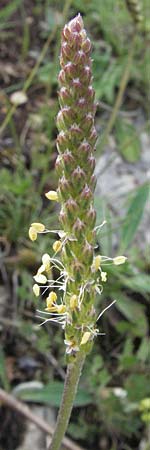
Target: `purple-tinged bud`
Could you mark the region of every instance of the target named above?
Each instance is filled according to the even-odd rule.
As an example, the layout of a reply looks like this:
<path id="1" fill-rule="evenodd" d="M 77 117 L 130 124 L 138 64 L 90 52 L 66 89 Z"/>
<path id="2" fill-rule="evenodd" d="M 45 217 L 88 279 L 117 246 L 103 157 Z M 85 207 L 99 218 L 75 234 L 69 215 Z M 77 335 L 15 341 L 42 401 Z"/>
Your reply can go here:
<path id="1" fill-rule="evenodd" d="M 86 67 L 85 65 L 82 71 L 82 75 L 81 75 L 83 83 L 89 83 L 91 80 L 91 76 L 92 76 L 90 67 L 87 65 Z"/>
<path id="2" fill-rule="evenodd" d="M 88 99 L 90 102 L 93 102 L 95 97 L 95 92 L 91 84 L 87 89 L 87 93 Z"/>
<path id="3" fill-rule="evenodd" d="M 82 86 L 81 82 L 79 78 L 73 78 L 71 82 L 71 86 L 78 92 L 80 93 L 82 90 Z"/>
<path id="4" fill-rule="evenodd" d="M 74 63 L 75 65 L 80 64 L 85 64 L 86 58 L 86 56 L 83 50 L 79 50 L 78 53 L 77 51 L 74 57 Z"/>
<path id="5" fill-rule="evenodd" d="M 68 226 L 67 214 L 66 213 L 63 207 L 62 208 L 59 214 L 59 219 L 65 231 L 67 230 Z"/>
<path id="6" fill-rule="evenodd" d="M 71 102 L 72 104 L 69 90 L 65 87 L 62 87 L 60 90 L 59 95 L 60 103 L 62 107 L 66 106 L 70 106 Z"/>
<path id="7" fill-rule="evenodd" d="M 66 82 L 66 78 L 64 69 L 63 68 L 60 72 L 58 77 L 58 81 L 60 85 L 65 86 Z"/>
<path id="8" fill-rule="evenodd" d="M 87 184 L 82 191 L 81 194 L 81 196 L 80 196 L 82 200 L 82 205 L 87 206 L 90 202 L 92 198 L 93 195 L 91 190 L 88 186 Z"/>
<path id="9" fill-rule="evenodd" d="M 85 258 L 85 264 L 90 265 L 92 264 L 93 258 L 93 246 L 86 241 L 86 243 L 84 244 L 83 257 L 83 261 Z"/>
<path id="10" fill-rule="evenodd" d="M 58 156 L 55 163 L 55 167 L 58 175 L 61 176 L 63 168 L 63 163 L 62 158 L 59 154 Z"/>
<path id="11" fill-rule="evenodd" d="M 85 269 L 83 264 L 78 261 L 79 260 L 74 260 L 73 264 L 72 265 L 73 272 L 73 276 L 75 279 L 77 283 L 81 282 L 82 278 L 83 278 L 84 270 Z"/>
<path id="12" fill-rule="evenodd" d="M 65 64 L 65 59 L 68 60 L 70 59 L 71 53 L 70 48 L 67 42 L 63 42 L 62 45 L 61 50 L 61 54 L 60 58 L 62 66 L 66 65 Z"/>
<path id="13" fill-rule="evenodd" d="M 65 171 L 69 171 L 69 173 L 71 172 L 75 165 L 75 159 L 72 154 L 71 151 L 67 150 L 66 150 L 62 157 L 63 158 L 64 166 Z"/>
<path id="14" fill-rule="evenodd" d="M 68 25 L 65 25 L 63 30 L 62 33 L 62 38 L 67 39 L 65 40 L 70 40 L 72 35 L 71 31 Z"/>
<path id="15" fill-rule="evenodd" d="M 84 143 L 83 141 L 79 148 L 79 154 L 80 154 L 86 157 L 88 156 L 91 150 L 91 147 L 88 142 L 84 141 Z"/>
<path id="16" fill-rule="evenodd" d="M 82 129 L 75 123 L 70 127 L 69 131 L 70 137 L 70 139 L 74 145 L 78 143 L 78 141 L 82 139 L 83 135 Z"/>
<path id="17" fill-rule="evenodd" d="M 56 123 L 57 123 L 57 127 L 59 131 L 63 131 L 61 130 L 65 131 L 66 127 L 64 122 L 63 113 L 61 109 L 58 113 Z"/>
<path id="18" fill-rule="evenodd" d="M 85 230 L 85 226 L 84 222 L 83 222 L 78 218 L 77 218 L 73 226 L 73 232 L 75 236 L 77 239 L 81 239 L 82 236 Z"/>
<path id="19" fill-rule="evenodd" d="M 82 45 L 82 49 L 84 52 L 89 54 L 91 51 L 91 43 L 89 38 L 86 38 Z"/>
<path id="20" fill-rule="evenodd" d="M 68 219 L 70 220 L 74 219 L 75 216 L 78 210 L 78 206 L 76 201 L 72 198 L 69 198 L 65 203 L 65 208 L 67 215 Z"/>
<path id="21" fill-rule="evenodd" d="M 67 128 L 71 125 L 74 119 L 74 113 L 72 108 L 68 106 L 66 106 L 60 110 L 57 116 L 57 126 L 60 131 L 63 129 L 65 130 Z"/>
<path id="22" fill-rule="evenodd" d="M 93 125 L 91 132 L 91 133 L 88 139 L 90 144 L 92 145 L 90 146 L 94 146 L 97 140 L 97 133 L 95 128 Z"/>
<path id="23" fill-rule="evenodd" d="M 94 191 L 96 186 L 97 180 L 95 175 L 93 174 L 90 179 L 89 182 L 90 186 L 92 190 L 93 191 Z"/>
<path id="24" fill-rule="evenodd" d="M 81 128 L 86 132 L 90 131 L 90 130 L 94 124 L 94 119 L 92 114 L 90 113 L 88 113 L 84 118 L 81 123 Z"/>
<path id="25" fill-rule="evenodd" d="M 57 138 L 57 148 L 59 152 L 63 152 L 67 149 L 68 143 L 68 139 L 66 133 L 63 132 L 65 131 L 60 131 L 60 132 Z"/>
<path id="26" fill-rule="evenodd" d="M 69 195 L 70 185 L 69 181 L 67 180 L 65 176 L 62 176 L 62 178 L 60 178 L 59 183 L 58 193 L 59 193 L 61 197 L 64 201 L 68 199 Z"/>
<path id="27" fill-rule="evenodd" d="M 75 159 L 72 154 L 71 151 L 67 150 L 66 150 L 62 157 L 64 165 L 64 170 L 66 174 L 70 175 L 75 166 Z"/>
<path id="28" fill-rule="evenodd" d="M 77 15 L 79 16 L 77 16 L 69 22 L 69 29 L 73 32 L 75 32 L 80 33 L 83 28 L 83 21 L 80 14 Z"/>
<path id="29" fill-rule="evenodd" d="M 90 205 L 90 207 L 87 213 L 87 218 L 86 216 L 87 224 L 90 223 L 92 229 L 93 228 L 94 228 L 96 220 L 96 212 L 93 206 L 94 205 Z"/>
<path id="30" fill-rule="evenodd" d="M 90 169 L 90 174 L 92 174 L 95 168 L 95 159 L 93 155 L 91 154 L 90 154 L 87 159 L 88 167 L 89 171 Z"/>
<path id="31" fill-rule="evenodd" d="M 85 119 L 85 114 L 87 113 L 90 108 L 91 111 L 92 107 L 92 104 L 89 108 L 88 100 L 86 98 L 82 97 L 79 98 L 77 98 L 76 105 L 76 106 L 78 113 L 78 119 L 79 117 L 82 122 L 83 116 Z M 80 123 L 82 123 L 81 121 Z"/>
<path id="32" fill-rule="evenodd" d="M 74 51 L 78 51 L 81 47 L 82 43 L 82 37 L 79 33 L 75 32 L 72 35 L 71 41 L 69 42 L 69 46 L 70 45 L 72 50 Z"/>
<path id="33" fill-rule="evenodd" d="M 67 81 L 71 80 L 75 77 L 76 73 L 76 67 L 72 62 L 68 62 L 64 67 L 65 76 L 65 80 Z"/>
<path id="34" fill-rule="evenodd" d="M 77 166 L 72 173 L 71 180 L 72 178 L 72 182 L 73 186 L 75 184 L 76 191 L 77 189 L 78 191 L 84 186 L 85 182 L 85 173 L 83 169 L 82 170 L 80 166 Z"/>

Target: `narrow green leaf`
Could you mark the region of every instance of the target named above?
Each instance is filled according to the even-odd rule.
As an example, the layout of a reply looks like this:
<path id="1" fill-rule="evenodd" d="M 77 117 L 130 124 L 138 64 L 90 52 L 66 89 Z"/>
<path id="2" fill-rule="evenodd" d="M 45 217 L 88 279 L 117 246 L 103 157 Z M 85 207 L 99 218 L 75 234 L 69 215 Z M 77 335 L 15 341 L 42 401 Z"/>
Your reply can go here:
<path id="1" fill-rule="evenodd" d="M 7 5 L 1 9 L 0 14 L 0 21 L 4 21 L 8 19 L 9 19 L 9 18 L 15 11 L 22 2 L 22 0 L 14 0 L 10 2 Z"/>
<path id="2" fill-rule="evenodd" d="M 148 326 L 146 316 L 144 310 L 144 306 L 131 298 L 130 298 L 124 294 L 121 294 L 120 291 L 118 296 L 117 295 L 116 293 L 113 294 L 114 298 L 118 297 L 118 299 L 117 303 L 116 304 L 117 309 L 124 315 L 126 319 L 132 323 L 133 323 L 136 328 L 136 332 L 138 336 L 142 336 L 147 333 Z"/>
<path id="3" fill-rule="evenodd" d="M 138 137 L 134 126 L 130 123 L 123 119 L 118 119 L 116 123 L 116 138 L 118 145 L 118 151 L 120 152 L 124 159 L 131 163 L 133 163 L 140 159 L 141 148 L 140 141 Z"/>
<path id="4" fill-rule="evenodd" d="M 143 214 L 146 203 L 147 202 L 150 189 L 148 184 L 144 184 L 137 190 L 135 195 L 133 199 L 131 200 L 129 208 L 126 215 L 126 218 L 123 224 L 121 231 L 121 237 L 120 250 L 121 252 L 125 251 L 132 241 L 136 233 L 138 227 L 142 219 Z"/>
<path id="5" fill-rule="evenodd" d="M 144 294 L 149 294 L 150 292 L 150 279 L 149 275 L 143 273 L 142 275 L 142 273 L 137 275 L 136 276 L 127 278 L 122 276 L 122 280 L 123 284 L 129 288 L 133 291 L 139 293 L 137 292 Z"/>
<path id="6" fill-rule="evenodd" d="M 143 338 L 137 353 L 137 356 L 138 360 L 139 360 L 144 363 L 147 361 L 149 361 L 150 351 L 150 340 L 147 336 Z"/>
<path id="7" fill-rule="evenodd" d="M 36 389 L 34 388 L 28 388 L 20 390 L 19 391 L 17 395 L 20 398 L 25 401 L 31 402 L 48 404 L 52 406 L 59 407 L 63 391 L 64 386 L 62 382 L 53 381 L 44 386 L 44 387 Z M 90 404 L 92 402 L 92 398 L 90 394 L 86 391 L 82 389 L 79 389 L 73 406 L 80 407 Z"/>

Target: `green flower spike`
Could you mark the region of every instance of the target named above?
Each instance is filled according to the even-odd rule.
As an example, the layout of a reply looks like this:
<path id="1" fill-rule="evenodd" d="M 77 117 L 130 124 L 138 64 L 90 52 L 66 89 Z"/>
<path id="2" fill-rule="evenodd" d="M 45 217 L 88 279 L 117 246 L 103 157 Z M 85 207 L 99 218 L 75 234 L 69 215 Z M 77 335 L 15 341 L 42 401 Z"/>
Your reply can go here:
<path id="1" fill-rule="evenodd" d="M 80 343 L 83 347 L 83 337 L 89 326 L 93 329 L 95 321 L 95 312 L 93 306 L 95 294 L 92 269 L 94 245 L 94 230 L 96 215 L 93 204 L 93 194 L 96 182 L 94 174 L 95 162 L 94 153 L 96 140 L 97 136 L 94 124 L 95 107 L 94 100 L 94 90 L 92 86 L 91 57 L 90 59 L 91 44 L 86 34 L 81 16 L 79 14 L 76 18 L 69 22 L 64 28 L 62 36 L 60 62 L 61 66 L 61 70 L 59 76 L 60 89 L 59 93 L 60 105 L 61 108 L 57 117 L 57 125 L 59 132 L 57 140 L 57 146 L 59 154 L 56 162 L 56 166 L 59 176 L 58 191 L 57 189 L 58 198 L 61 204 L 60 219 L 61 224 L 66 234 L 65 242 L 62 248 L 62 260 L 66 277 L 66 287 L 64 301 L 66 305 L 67 313 L 67 318 L 65 328 L 65 340 L 67 347 L 67 354 L 74 355 L 80 348 Z M 76 300 L 74 308 L 72 306 L 72 296 L 75 295 Z M 93 333 L 89 334 L 89 341 L 93 339 Z M 90 347 L 89 342 L 86 346 Z"/>

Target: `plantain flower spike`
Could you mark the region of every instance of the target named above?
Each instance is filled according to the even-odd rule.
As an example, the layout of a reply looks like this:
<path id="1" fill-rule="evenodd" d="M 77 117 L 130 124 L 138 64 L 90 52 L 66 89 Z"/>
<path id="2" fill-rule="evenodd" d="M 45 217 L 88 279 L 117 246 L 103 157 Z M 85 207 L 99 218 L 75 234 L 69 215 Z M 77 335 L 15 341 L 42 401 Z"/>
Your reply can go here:
<path id="1" fill-rule="evenodd" d="M 61 205 L 60 217 L 60 221 L 66 237 L 63 244 L 61 254 L 66 276 L 66 287 L 64 297 L 67 313 L 67 318 L 65 328 L 65 342 L 74 342 L 72 353 L 76 353 L 74 349 L 79 349 L 81 343 L 85 342 L 84 336 L 88 326 L 94 327 L 95 319 L 95 311 L 93 306 L 95 294 L 92 265 L 94 252 L 94 228 L 96 219 L 96 215 L 93 203 L 94 198 L 93 195 L 96 183 L 94 174 L 95 162 L 94 153 L 97 136 L 94 124 L 94 119 L 96 108 L 94 102 L 95 93 L 92 84 L 92 72 L 91 67 L 92 63 L 90 55 L 91 51 L 91 43 L 84 28 L 81 16 L 79 14 L 65 26 L 62 33 L 60 61 L 61 69 L 59 75 L 59 82 L 60 88 L 59 92 L 60 110 L 57 117 L 57 125 L 59 132 L 57 139 L 57 148 L 59 154 L 56 161 L 56 167 L 59 177 L 58 187 L 57 191 L 58 199 Z M 69 348 L 69 355 L 71 351 Z"/>

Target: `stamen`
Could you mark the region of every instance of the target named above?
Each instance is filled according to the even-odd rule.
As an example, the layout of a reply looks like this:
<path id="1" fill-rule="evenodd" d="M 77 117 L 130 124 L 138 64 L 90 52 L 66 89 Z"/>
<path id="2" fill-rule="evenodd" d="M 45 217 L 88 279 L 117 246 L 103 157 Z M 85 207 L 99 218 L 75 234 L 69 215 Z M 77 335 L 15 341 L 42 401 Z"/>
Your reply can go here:
<path id="1" fill-rule="evenodd" d="M 116 303 L 116 300 L 115 300 L 105 308 L 99 315 L 100 316 L 98 316 L 96 321 L 98 321 L 101 316 L 105 313 L 105 311 L 109 309 L 112 305 Z"/>

